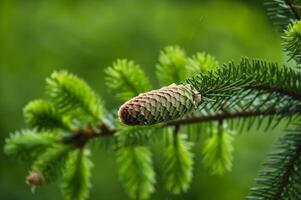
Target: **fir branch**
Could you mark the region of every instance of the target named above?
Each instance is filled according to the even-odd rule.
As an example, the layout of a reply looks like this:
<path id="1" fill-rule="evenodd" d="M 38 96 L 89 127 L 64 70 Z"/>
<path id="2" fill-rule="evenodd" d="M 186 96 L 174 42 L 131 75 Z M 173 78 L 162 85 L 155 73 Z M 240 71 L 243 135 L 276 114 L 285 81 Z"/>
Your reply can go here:
<path id="1" fill-rule="evenodd" d="M 281 32 L 291 23 L 297 20 L 300 20 L 300 15 L 301 11 L 300 7 L 301 3 L 300 0 L 266 0 L 264 3 L 267 9 L 267 13 L 269 17 L 273 20 L 275 25 L 278 27 Z"/>
<path id="2" fill-rule="evenodd" d="M 72 113 L 76 113 L 78 118 L 78 112 L 84 113 L 85 118 L 91 118 L 96 121 L 100 119 L 100 115 L 101 115 L 104 109 L 102 104 L 98 96 L 94 92 L 88 85 L 87 83 L 76 76 L 65 71 L 58 71 L 60 72 L 55 71 L 50 77 L 46 79 L 47 87 L 46 87 L 48 95 L 59 111 L 59 112 L 68 114 Z"/>
<path id="3" fill-rule="evenodd" d="M 281 138 L 279 142 L 278 149 L 275 153 L 271 154 L 269 160 L 265 164 L 265 168 L 259 174 L 260 178 L 257 180 L 258 186 L 251 189 L 249 199 L 272 199 L 276 200 L 285 199 L 300 199 L 301 197 L 300 189 L 301 181 L 300 173 L 301 157 L 301 129 L 297 128 L 296 130 L 290 131 L 290 133 Z"/>
<path id="4" fill-rule="evenodd" d="M 194 76 L 200 73 L 203 73 L 211 70 L 215 70 L 218 66 L 219 65 L 216 59 L 211 55 L 204 52 L 198 52 L 190 58 L 188 58 L 188 62 L 186 66 L 186 70 L 187 70 L 189 76 Z"/>
<path id="5" fill-rule="evenodd" d="M 57 137 L 53 134 L 48 132 L 40 132 L 38 133 L 34 131 L 30 130 L 24 130 L 20 131 L 10 135 L 10 137 L 5 140 L 5 142 L 4 151 L 6 155 L 19 159 L 23 161 L 33 161 L 40 155 L 49 148 L 53 146 L 53 142 L 54 143 L 58 141 Z"/>
<path id="6" fill-rule="evenodd" d="M 85 149 L 78 149 L 71 153 L 71 154 L 66 164 L 66 166 L 63 175 L 61 186 L 63 194 L 65 200 L 84 200 L 88 198 L 89 194 L 89 190 L 91 187 L 91 181 L 90 183 L 91 175 L 91 171 L 92 163 L 90 159 L 90 154 L 89 150 Z"/>
<path id="7" fill-rule="evenodd" d="M 291 118 L 295 116 L 297 117 L 301 111 L 297 111 L 293 112 L 286 110 L 281 110 L 281 111 L 274 109 L 267 110 L 248 110 L 232 112 L 216 113 L 211 115 L 201 116 L 193 116 L 189 118 L 179 119 L 162 123 L 156 126 L 145 126 L 144 128 L 145 130 L 150 129 L 155 129 L 160 128 L 182 126 L 196 124 L 200 124 L 208 122 L 213 122 L 222 120 L 245 119 L 254 118 L 258 118 L 262 121 L 264 117 L 281 117 L 280 119 L 285 118 L 283 117 Z M 63 143 L 70 144 L 77 144 L 80 140 L 80 144 L 88 142 L 91 139 L 101 137 L 113 136 L 120 130 L 115 128 L 111 129 L 104 124 L 103 123 L 98 130 L 93 130 L 93 133 L 89 132 L 89 134 L 85 133 L 85 129 L 81 129 L 75 130 L 74 134 L 69 137 L 63 139 Z M 149 134 L 143 135 L 139 134 L 140 137 L 147 139 L 153 134 Z M 131 127 L 137 130 L 142 131 L 140 126 L 136 127 Z M 130 139 L 127 144 L 132 142 L 137 143 Z M 253 122 L 251 125 L 255 125 Z"/>
<path id="8" fill-rule="evenodd" d="M 146 126 L 142 127 L 136 126 L 130 126 L 124 125 L 120 123 L 117 128 L 117 135 L 116 133 L 118 145 L 123 147 L 130 146 L 144 145 L 148 143 L 149 143 L 150 140 L 154 138 L 154 132 L 161 127 L 157 126 Z"/>
<path id="9" fill-rule="evenodd" d="M 219 121 L 219 123 L 218 127 L 214 127 L 213 130 L 210 130 L 210 135 L 208 135 L 204 142 L 204 145 L 202 150 L 203 158 L 203 163 L 213 174 L 222 175 L 227 171 L 230 171 L 232 167 L 233 151 L 233 133 L 225 128 L 223 124 L 223 121 Z"/>
<path id="10" fill-rule="evenodd" d="M 290 59 L 294 59 L 299 65 L 301 62 L 301 20 L 300 20 L 298 21 L 297 21 L 292 24 L 290 24 L 285 32 L 285 34 L 283 37 L 283 45 Z"/>
<path id="11" fill-rule="evenodd" d="M 41 173 L 47 183 L 49 183 L 57 180 L 61 175 L 65 166 L 66 161 L 69 155 L 70 150 L 74 147 L 67 145 L 65 145 L 57 144 L 51 148 L 47 149 L 47 151 L 39 156 L 35 162 L 33 163 L 32 170 Z"/>
<path id="12" fill-rule="evenodd" d="M 48 101 L 42 100 L 35 100 L 28 103 L 23 110 L 25 122 L 30 128 L 36 128 L 40 130 L 43 129 L 55 129 L 57 128 L 69 130 L 69 126 L 67 122 L 64 118 L 55 108 L 53 104 Z"/>
<path id="13" fill-rule="evenodd" d="M 200 112 L 209 111 L 206 115 L 195 116 L 191 118 L 181 119 L 166 122 L 161 124 L 162 127 L 169 126 L 185 125 L 227 119 L 246 118 L 267 116 L 284 118 L 286 116 L 290 117 L 300 113 L 301 108 L 298 100 L 300 100 L 300 87 L 301 77 L 300 73 L 287 68 L 280 68 L 274 63 L 268 63 L 261 61 L 255 60 L 251 62 L 247 59 L 243 59 L 239 65 L 232 63 L 219 68 L 214 72 L 210 71 L 189 79 L 186 81 L 202 94 L 202 98 L 207 96 L 215 101 L 212 105 L 209 101 L 202 101 L 206 105 L 199 109 Z M 117 130 L 107 129 L 91 135 L 92 137 L 105 136 L 114 134 Z"/>
<path id="14" fill-rule="evenodd" d="M 191 151 L 192 143 L 187 141 L 184 137 L 186 135 L 178 135 L 179 126 L 175 126 L 175 132 L 172 132 L 172 129 L 167 129 L 167 132 L 165 136 L 165 140 L 166 146 L 164 150 L 163 159 L 164 159 L 163 164 L 164 181 L 166 189 L 170 192 L 174 194 L 178 194 L 182 192 L 186 192 L 188 189 L 192 180 L 193 174 L 193 155 Z"/>
<path id="15" fill-rule="evenodd" d="M 164 48 L 164 50 L 160 52 L 159 58 L 159 62 L 156 67 L 157 70 L 156 73 L 161 85 L 168 85 L 172 83 L 178 83 L 182 81 L 187 78 L 187 73 L 186 69 L 187 59 L 185 51 L 178 46 L 168 46 Z"/>
<path id="16" fill-rule="evenodd" d="M 297 91 L 287 89 L 282 87 L 277 87 L 269 85 L 260 85 L 256 86 L 251 86 L 254 88 L 259 90 L 263 90 L 271 93 L 277 93 L 288 96 L 298 101 L 301 101 L 301 93 L 299 92 L 295 92 Z"/>
<path id="17" fill-rule="evenodd" d="M 287 4 L 297 20 L 300 20 L 301 17 L 298 9 L 294 3 L 295 3 L 294 0 L 285 0 L 286 4 Z"/>
<path id="18" fill-rule="evenodd" d="M 238 91 L 239 92 L 248 88 L 251 89 L 265 89 L 269 92 L 276 92 L 283 95 L 287 95 L 300 101 L 301 95 L 301 73 L 287 67 L 280 68 L 276 63 L 272 63 L 266 62 L 259 60 L 250 60 L 244 57 L 238 65 L 232 62 L 228 64 L 226 64 L 222 67 L 218 68 L 216 72 L 211 72 L 199 74 L 198 76 L 187 79 L 187 83 L 191 84 L 200 94 L 204 95 L 212 93 L 214 94 L 219 93 L 220 95 L 225 94 L 229 95 L 234 94 Z M 293 94 L 292 96 L 289 94 Z"/>
<path id="19" fill-rule="evenodd" d="M 105 72 L 106 74 L 106 84 L 116 95 L 120 100 L 125 101 L 133 97 L 138 95 L 143 92 L 147 91 L 151 89 L 150 83 L 145 74 L 142 70 L 139 65 L 136 65 L 133 61 L 129 61 L 125 59 L 121 59 L 123 60 L 118 60 L 114 62 L 112 67 L 107 68 Z"/>
<path id="20" fill-rule="evenodd" d="M 267 110 L 263 111 L 257 110 L 259 111 L 248 110 L 244 110 L 246 111 L 242 111 L 230 113 L 218 113 L 214 115 L 202 116 L 197 116 L 189 118 L 184 119 L 180 119 L 164 123 L 163 126 L 168 126 L 185 125 L 197 123 L 200 123 L 212 121 L 226 120 L 231 119 L 241 118 L 260 117 L 266 116 L 277 115 L 277 113 L 280 115 L 292 115 L 286 111 L 280 112 L 279 114 L 277 110 Z"/>
<path id="21" fill-rule="evenodd" d="M 63 135 L 62 144 L 55 141 L 51 142 L 51 147 L 43 149 L 43 153 L 35 157 L 31 173 L 27 180 L 31 184 L 43 184 L 56 180 L 61 175 L 64 168 L 67 170 L 63 186 L 67 198 L 86 199 L 89 185 L 89 172 L 81 169 L 88 168 L 89 162 L 84 160 L 81 153 L 74 153 L 75 156 L 69 159 L 70 152 L 78 147 L 77 152 L 83 151 L 85 145 L 90 139 L 102 136 L 117 136 L 117 162 L 119 166 L 119 174 L 129 195 L 133 199 L 148 199 L 154 190 L 155 176 L 152 166 L 151 154 L 148 148 L 141 146 L 152 138 L 152 132 L 157 128 L 175 127 L 175 133 L 169 142 L 165 157 L 171 162 L 165 162 L 167 182 L 166 186 L 171 192 L 176 193 L 187 190 L 192 177 L 192 156 L 190 152 L 191 144 L 182 138 L 178 133 L 180 126 L 233 119 L 243 120 L 243 124 L 254 125 L 244 119 L 261 119 L 269 117 L 268 128 L 273 119 L 280 120 L 285 118 L 292 119 L 296 116 L 300 117 L 301 109 L 301 73 L 288 68 L 279 68 L 277 64 L 254 60 L 243 59 L 239 64 L 230 63 L 214 70 L 202 73 L 195 77 L 188 79 L 182 86 L 187 87 L 194 94 L 189 94 L 189 98 L 183 94 L 188 91 L 181 90 L 173 94 L 164 90 L 148 93 L 157 99 L 160 104 L 173 102 L 164 95 L 178 95 L 180 101 L 174 101 L 173 113 L 179 106 L 175 104 L 182 102 L 185 111 L 182 119 L 172 118 L 166 118 L 166 111 L 170 112 L 170 106 L 162 106 L 162 117 L 155 108 L 149 112 L 154 115 L 162 118 L 159 125 L 142 127 L 110 126 L 100 118 L 103 110 L 98 98 L 85 82 L 73 75 L 64 72 L 56 72 L 47 80 L 48 92 L 59 114 L 65 114 L 77 118 L 84 116 L 83 125 L 69 133 Z M 187 65 L 187 59 L 184 53 L 172 48 L 162 53 L 161 65 L 157 67 L 165 73 L 161 79 L 166 82 L 174 79 L 182 80 L 182 76 L 186 76 L 186 70 L 179 74 L 174 74 L 179 66 Z M 219 148 L 226 146 L 226 156 L 215 157 L 218 162 L 226 162 L 225 167 L 215 166 L 217 173 L 229 168 L 230 138 L 218 138 Z M 283 178 L 276 196 L 282 196 L 286 191 L 286 187 L 291 181 L 290 175 L 296 167 L 288 167 L 292 170 L 286 171 Z M 22 151 L 16 147 L 23 142 L 17 137 L 7 141 L 9 155 Z M 79 178 L 85 185 L 71 185 L 71 181 Z M 43 113 L 39 119 L 46 113 L 50 114 L 49 109 L 42 108 L 38 113 Z M 193 115 L 188 113 L 194 107 L 198 107 Z M 69 167 L 65 168 L 65 164 L 68 159 Z M 216 152 L 208 145 L 211 152 Z M 124 89 L 116 87 L 116 91 Z M 136 88 L 131 94 L 137 93 Z M 156 102 L 151 102 L 158 108 Z M 144 98 L 144 103 L 149 103 Z M 78 164 L 70 168 L 74 163 Z M 26 145 L 21 148 L 27 149 Z M 127 90 L 133 88 L 128 86 Z M 118 79 L 115 75 L 114 80 Z M 175 64 L 175 68 L 171 67 Z"/>
<path id="22" fill-rule="evenodd" d="M 125 190 L 126 190 L 130 198 L 139 200 L 148 199 L 154 191 L 155 177 L 155 173 L 153 169 L 152 164 L 151 153 L 147 147 L 139 146 L 129 146 L 123 147 L 118 149 L 116 154 L 117 158 L 117 163 L 119 167 L 118 170 L 122 182 L 123 182 Z"/>

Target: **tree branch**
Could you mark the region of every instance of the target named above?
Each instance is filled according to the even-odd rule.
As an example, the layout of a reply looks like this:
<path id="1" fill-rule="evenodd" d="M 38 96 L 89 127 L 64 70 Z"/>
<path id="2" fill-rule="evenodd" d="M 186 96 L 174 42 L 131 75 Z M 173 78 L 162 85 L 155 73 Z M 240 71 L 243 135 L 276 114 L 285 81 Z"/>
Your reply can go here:
<path id="1" fill-rule="evenodd" d="M 284 115 L 289 113 L 285 111 L 280 112 L 275 109 L 269 109 L 271 110 L 259 111 L 250 110 L 228 113 L 221 113 L 213 115 L 203 116 L 197 116 L 189 118 L 184 119 L 180 119 L 166 122 L 161 124 L 161 127 L 171 127 L 169 126 L 175 127 L 175 130 L 179 129 L 180 126 L 184 125 L 214 121 L 218 121 L 230 119 L 240 118 L 244 118 L 260 116 L 268 116 L 280 114 Z M 73 143 L 74 144 L 81 148 L 88 140 L 99 137 L 110 136 L 112 136 L 119 130 L 115 129 L 110 129 L 104 124 L 102 124 L 99 128 L 98 132 L 90 128 L 90 127 L 82 129 L 75 130 L 73 135 L 63 141 L 64 143 L 69 144 Z M 90 131 L 93 130 L 93 132 Z"/>
<path id="2" fill-rule="evenodd" d="M 280 114 L 283 115 L 291 115 L 290 111 L 284 110 L 280 111 L 275 109 L 269 109 L 267 110 L 247 110 L 235 112 L 228 112 L 224 111 L 220 113 L 212 115 L 202 116 L 195 116 L 190 118 L 180 119 L 175 120 L 166 122 L 160 124 L 161 127 L 166 127 L 171 126 L 175 127 L 175 132 L 177 132 L 182 125 L 185 125 L 197 123 L 201 123 L 211 121 L 218 121 L 237 118 L 244 118 L 260 116 L 268 116 Z M 102 124 L 97 130 L 88 125 L 83 129 L 78 129 L 74 130 L 72 135 L 68 138 L 65 138 L 63 142 L 68 144 L 72 143 L 76 145 L 81 148 L 85 145 L 87 141 L 93 138 L 107 136 L 111 136 L 115 134 L 118 130 L 116 129 L 112 129 L 108 128 L 105 124 Z M 270 93 L 277 93 L 288 96 L 297 101 L 301 101 L 301 94 L 293 90 L 290 90 L 285 88 L 268 85 L 255 85 L 253 86 L 247 86 L 247 87 L 259 90 L 264 90 Z"/>
<path id="3" fill-rule="evenodd" d="M 257 86 L 253 86 L 251 87 L 259 90 L 264 90 L 270 92 L 274 92 L 279 93 L 284 95 L 289 96 L 296 100 L 301 101 L 301 94 L 292 90 L 284 89 L 286 88 L 277 87 L 269 85 L 259 85 Z"/>
<path id="4" fill-rule="evenodd" d="M 293 0 L 285 0 L 286 4 L 287 4 L 297 20 L 301 20 L 299 19 L 301 18 L 297 8 L 295 6 L 292 1 Z"/>
<path id="5" fill-rule="evenodd" d="M 265 116 L 274 115 L 278 113 L 275 109 L 270 109 L 272 110 L 264 111 L 242 111 L 230 113 L 222 113 L 213 115 L 203 116 L 194 117 L 185 119 L 181 119 L 173 121 L 167 122 L 161 126 L 167 126 L 186 125 L 195 123 L 199 123 L 211 121 L 219 121 L 228 119 L 241 118 L 246 118 L 251 117 L 264 115 Z"/>
<path id="6" fill-rule="evenodd" d="M 298 148 L 296 150 L 294 155 L 290 160 L 281 178 L 280 183 L 277 189 L 277 192 L 274 199 L 276 200 L 280 200 L 285 187 L 286 187 L 290 180 L 290 178 L 294 170 L 295 162 L 300 158 L 301 154 L 301 144 L 299 144 Z"/>

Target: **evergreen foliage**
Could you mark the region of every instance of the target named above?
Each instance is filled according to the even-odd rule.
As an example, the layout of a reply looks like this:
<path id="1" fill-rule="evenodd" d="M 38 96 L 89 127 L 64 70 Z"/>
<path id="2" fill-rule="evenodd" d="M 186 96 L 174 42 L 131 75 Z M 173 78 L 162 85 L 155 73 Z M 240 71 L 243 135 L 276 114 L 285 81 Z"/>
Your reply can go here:
<path id="1" fill-rule="evenodd" d="M 231 132 L 226 132 L 223 128 L 221 124 L 219 127 L 212 130 L 211 135 L 207 136 L 206 140 L 204 141 L 204 145 L 202 150 L 204 167 L 205 166 L 214 174 L 222 175 L 226 172 L 231 170 L 232 164 L 233 154 L 232 156 L 233 150 L 233 137 Z"/>
<path id="2" fill-rule="evenodd" d="M 159 58 L 159 62 L 157 65 L 157 76 L 160 82 L 160 84 L 165 86 L 172 83 L 178 83 L 185 79 L 187 76 L 187 72 L 185 67 L 187 63 L 187 57 L 185 51 L 178 46 L 169 46 L 164 49 L 164 50 L 160 52 Z"/>
<path id="3" fill-rule="evenodd" d="M 294 130 L 290 130 L 289 133 L 279 140 L 277 151 L 276 151 L 269 155 L 269 158 L 264 165 L 264 169 L 259 173 L 259 178 L 255 180 L 258 184 L 257 186 L 251 189 L 248 199 L 252 200 L 263 199 L 273 199 L 296 200 L 301 198 L 301 175 L 300 171 L 301 167 L 301 128 L 299 127 Z"/>
<path id="4" fill-rule="evenodd" d="M 27 125 L 31 128 L 35 127 L 38 129 L 53 129 L 58 128 L 69 129 L 68 125 L 66 121 L 61 114 L 60 115 L 54 106 L 54 105 L 49 102 L 50 101 L 40 100 L 33 100 L 27 104 L 23 111 L 24 113 L 24 118 Z"/>
<path id="5" fill-rule="evenodd" d="M 289 24 L 287 29 L 283 38 L 283 45 L 285 49 L 288 53 L 288 55 L 290 58 L 291 59 L 295 59 L 296 62 L 300 64 L 301 62 L 301 22 L 300 20 L 293 23 L 294 24 Z"/>
<path id="6" fill-rule="evenodd" d="M 292 69 L 288 67 L 280 67 L 275 63 L 267 62 L 259 60 L 251 60 L 244 57 L 238 65 L 233 62 L 231 62 L 219 68 L 214 72 L 211 71 L 207 73 L 201 73 L 194 77 L 190 78 L 187 82 L 193 86 L 198 91 L 202 94 L 222 92 L 236 91 L 240 89 L 247 90 L 245 89 L 261 90 L 265 91 L 270 90 L 286 95 L 285 93 L 281 91 L 281 88 L 285 89 L 290 90 L 296 93 L 296 98 L 300 99 L 301 91 L 301 73 Z"/>
<path id="7" fill-rule="evenodd" d="M 91 171 L 92 163 L 90 160 L 90 153 L 88 150 L 84 149 L 78 149 L 71 153 L 71 154 L 66 164 L 66 166 L 64 174 L 61 185 L 63 194 L 64 195 L 64 199 L 69 200 L 84 200 L 88 198 L 89 194 L 89 190 L 91 186 L 91 181 L 90 183 L 91 175 Z"/>
<path id="8" fill-rule="evenodd" d="M 47 92 L 51 100 L 59 111 L 61 113 L 67 113 L 79 111 L 86 117 L 89 117 L 95 120 L 99 120 L 99 118 L 103 111 L 103 108 L 99 98 L 94 92 L 87 84 L 86 82 L 80 79 L 76 76 L 71 74 L 66 71 L 56 71 L 46 80 L 47 86 Z"/>
<path id="9" fill-rule="evenodd" d="M 193 154 L 191 151 L 192 143 L 187 141 L 184 134 L 180 133 L 175 133 L 168 129 L 166 133 L 166 137 L 165 141 L 166 145 L 163 156 L 163 166 L 164 178 L 165 186 L 167 190 L 174 194 L 178 194 L 182 192 L 186 192 L 188 189 L 192 180 L 193 174 Z"/>
<path id="10" fill-rule="evenodd" d="M 106 72 L 106 84 L 112 91 L 121 101 L 125 101 L 133 97 L 138 95 L 143 92 L 149 91 L 151 87 L 150 83 L 145 74 L 142 70 L 139 65 L 136 65 L 133 61 L 129 61 L 125 59 L 121 60 L 118 60 L 114 62 L 112 67 L 108 67 L 105 72 Z"/>
<path id="11" fill-rule="evenodd" d="M 198 53 L 197 53 L 190 58 L 188 58 L 188 62 L 186 68 L 188 72 L 189 76 L 193 76 L 204 72 L 216 69 L 218 65 L 219 65 L 217 60 L 211 55 L 204 52 Z"/>
<path id="12" fill-rule="evenodd" d="M 267 9 L 267 13 L 269 17 L 273 20 L 275 25 L 278 27 L 281 32 L 287 27 L 287 25 L 295 21 L 300 19 L 301 7 L 300 9 L 301 1 L 299 0 L 265 0 L 265 5 Z"/>
<path id="13" fill-rule="evenodd" d="M 41 173 L 45 179 L 47 183 L 53 182 L 54 181 L 58 179 L 62 174 L 67 159 L 69 155 L 70 150 L 71 146 L 61 145 L 56 145 L 51 148 L 47 149 L 47 151 L 39 156 L 35 162 L 33 164 L 32 170 L 33 168 L 33 170 Z"/>
<path id="14" fill-rule="evenodd" d="M 11 135 L 11 136 L 5 140 L 6 144 L 4 148 L 4 152 L 9 156 L 19 159 L 23 161 L 33 161 L 41 154 L 47 149 L 53 146 L 53 144 L 57 139 L 54 135 L 47 132 L 36 133 L 36 131 L 32 130 L 22 130 L 12 134 Z"/>
<path id="15" fill-rule="evenodd" d="M 204 101 L 200 107 L 200 112 L 203 114 L 210 115 L 217 113 L 244 111 L 261 112 L 261 116 L 273 112 L 268 123 L 271 126 L 273 121 L 276 125 L 281 120 L 288 116 L 293 117 L 300 113 L 300 102 L 301 96 L 300 89 L 301 74 L 298 72 L 286 67 L 280 68 L 274 63 L 269 63 L 257 60 L 242 59 L 242 61 L 237 65 L 231 62 L 219 68 L 214 72 L 202 73 L 195 77 L 188 79 L 188 82 L 198 91 L 202 94 L 202 99 L 207 98 L 211 101 Z M 249 121 L 252 126 L 253 122 Z M 244 121 L 245 125 L 248 121 Z M 278 119 L 275 121 L 272 119 Z"/>
<path id="16" fill-rule="evenodd" d="M 141 146 L 149 144 L 152 140 L 155 140 L 157 136 L 160 136 L 154 133 L 157 131 L 159 131 L 160 127 L 158 126 L 146 126 L 142 127 L 134 126 L 129 126 L 119 123 L 118 126 L 118 132 L 116 133 L 117 137 L 117 146 L 123 147 L 130 146 L 134 146 L 136 145 Z"/>
<path id="17" fill-rule="evenodd" d="M 124 187 L 131 199 L 148 199 L 154 191 L 155 177 L 155 173 L 153 169 L 152 164 L 151 153 L 147 147 L 139 146 L 128 146 L 123 148 L 118 149 L 116 157 L 116 161 L 119 167 L 118 170 L 120 178 L 124 185 Z"/>
<path id="18" fill-rule="evenodd" d="M 246 127 L 249 129 L 257 124 L 257 128 L 264 126 L 270 130 L 285 119 L 290 124 L 295 121 L 300 121 L 301 107 L 301 73 L 297 69 L 279 65 L 275 63 L 244 58 L 238 63 L 231 62 L 220 66 L 215 58 L 205 52 L 197 53 L 190 57 L 179 46 L 167 46 L 160 54 L 156 72 L 161 85 L 166 86 L 157 90 L 152 90 L 150 82 L 140 67 L 133 62 L 125 59 L 116 61 L 106 71 L 106 84 L 121 101 L 128 101 L 119 109 L 119 121 L 115 109 L 110 113 L 104 113 L 105 109 L 100 99 L 85 81 L 66 71 L 54 71 L 46 81 L 47 100 L 33 100 L 24 109 L 24 117 L 29 129 L 19 131 L 7 138 L 4 151 L 8 155 L 31 163 L 32 167 L 25 181 L 32 186 L 40 186 L 58 180 L 65 200 L 86 200 L 89 196 L 92 162 L 90 158 L 89 142 L 94 138 L 111 137 L 113 141 L 106 147 L 116 151 L 116 161 L 120 178 L 130 199 L 149 199 L 155 190 L 155 174 L 151 157 L 151 152 L 148 146 L 155 142 L 165 142 L 163 169 L 166 190 L 173 194 L 177 194 L 188 191 L 193 175 L 194 156 L 203 156 L 203 163 L 213 174 L 223 174 L 232 168 L 233 136 L 230 129 L 221 125 L 230 122 L 232 128 Z M 249 199 L 300 199 L 300 172 L 301 148 L 300 127 L 289 133 L 280 140 L 279 150 L 272 154 L 258 180 L 258 186 L 251 190 Z M 300 20 L 300 0 L 270 0 L 265 4 L 269 7 L 268 13 L 283 30 L 290 23 L 284 37 L 284 47 L 290 58 L 300 63 Z M 208 135 L 202 145 L 202 152 L 192 153 L 192 147 L 198 139 L 190 133 Z M 264 121 L 265 116 L 268 120 Z"/>

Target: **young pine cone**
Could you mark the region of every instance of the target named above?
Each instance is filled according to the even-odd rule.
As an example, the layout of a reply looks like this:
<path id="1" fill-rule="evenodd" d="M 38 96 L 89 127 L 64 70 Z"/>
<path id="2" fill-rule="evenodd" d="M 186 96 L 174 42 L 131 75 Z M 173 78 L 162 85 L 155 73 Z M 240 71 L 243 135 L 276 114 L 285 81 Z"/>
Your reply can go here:
<path id="1" fill-rule="evenodd" d="M 182 117 L 188 112 L 193 110 L 201 100 L 200 97 L 194 89 L 192 89 L 190 85 L 181 85 L 171 84 L 171 85 L 155 90 L 141 94 L 124 103 L 120 108 L 118 112 L 119 119 L 125 124 L 130 125 L 152 125 L 158 123 L 176 119 Z"/>

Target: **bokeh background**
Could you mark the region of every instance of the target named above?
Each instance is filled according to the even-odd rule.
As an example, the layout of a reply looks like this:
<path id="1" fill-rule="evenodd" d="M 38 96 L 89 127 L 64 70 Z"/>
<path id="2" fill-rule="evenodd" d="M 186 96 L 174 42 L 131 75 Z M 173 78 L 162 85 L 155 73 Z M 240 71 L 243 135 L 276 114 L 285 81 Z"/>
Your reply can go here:
<path id="1" fill-rule="evenodd" d="M 198 51 L 205 51 L 213 55 L 222 63 L 232 60 L 237 61 L 243 56 L 265 59 L 271 61 L 283 62 L 284 56 L 281 50 L 280 37 L 267 17 L 261 0 L 248 1 L 244 0 L 210 0 L 206 1 L 194 0 L 89 0 L 82 1 L 77 0 L 0 0 L 0 145 L 2 149 L 5 138 L 12 132 L 23 127 L 22 114 L 22 108 L 30 100 L 44 96 L 44 87 L 45 79 L 53 70 L 62 68 L 67 69 L 85 79 L 104 99 L 108 108 L 119 106 L 113 95 L 106 88 L 104 84 L 104 69 L 112 63 L 116 58 L 127 58 L 135 60 L 147 73 L 155 86 L 157 85 L 154 71 L 159 51 L 167 45 L 181 45 L 190 55 Z M 233 200 L 244 199 L 254 182 L 257 172 L 281 130 L 279 128 L 271 132 L 253 131 L 238 134 L 235 141 L 234 166 L 232 171 L 221 177 L 212 175 L 202 167 L 200 150 L 195 147 L 195 175 L 190 190 L 185 194 L 174 196 L 168 195 L 159 179 L 156 187 L 157 191 L 151 199 L 180 199 Z M 6 200 L 33 199 L 49 200 L 62 198 L 58 187 L 54 184 L 39 188 L 34 196 L 23 180 L 29 167 L 6 157 L 1 150 L 0 155 L 0 199 Z M 93 152 L 93 159 L 95 163 L 93 170 L 93 186 L 90 199 L 100 199 L 105 200 L 128 199 L 118 179 L 114 156 L 111 152 L 104 151 L 100 148 L 95 148 Z M 160 163 L 155 155 L 156 170 L 160 171 Z"/>

